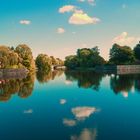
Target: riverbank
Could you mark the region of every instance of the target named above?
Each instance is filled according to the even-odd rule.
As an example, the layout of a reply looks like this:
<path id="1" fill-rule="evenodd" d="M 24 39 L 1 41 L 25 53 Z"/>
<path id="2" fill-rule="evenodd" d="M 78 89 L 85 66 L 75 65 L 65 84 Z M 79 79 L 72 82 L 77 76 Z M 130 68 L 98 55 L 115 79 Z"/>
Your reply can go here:
<path id="1" fill-rule="evenodd" d="M 106 65 L 102 66 L 97 66 L 93 68 L 83 68 L 79 67 L 71 70 L 78 71 L 93 71 L 99 73 L 114 74 L 121 74 L 119 75 L 124 74 L 140 74 L 140 65 Z"/>
<path id="2" fill-rule="evenodd" d="M 25 78 L 27 76 L 28 72 L 28 70 L 24 68 L 13 69 L 9 68 L 11 69 L 0 69 L 0 79 L 11 79 L 15 78 L 18 79 Z"/>

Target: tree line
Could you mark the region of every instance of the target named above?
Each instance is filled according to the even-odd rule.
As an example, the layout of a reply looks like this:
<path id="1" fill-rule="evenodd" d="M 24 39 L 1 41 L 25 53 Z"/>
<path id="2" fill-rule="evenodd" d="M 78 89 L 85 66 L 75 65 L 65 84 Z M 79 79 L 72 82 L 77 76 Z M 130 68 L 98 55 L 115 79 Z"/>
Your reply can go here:
<path id="1" fill-rule="evenodd" d="M 105 59 L 100 55 L 99 48 L 97 46 L 93 48 L 88 48 L 78 49 L 76 55 L 71 55 L 66 57 L 64 62 L 65 66 L 69 69 L 86 68 L 92 68 L 98 65 L 127 65 L 136 64 L 140 64 L 140 43 L 133 48 L 135 49 L 131 49 L 131 47 L 127 46 L 121 46 L 117 44 L 114 44 L 110 50 L 109 59 L 109 61 L 105 61 Z"/>
<path id="2" fill-rule="evenodd" d="M 64 63 L 61 59 L 57 58 L 55 58 L 52 56 L 49 57 L 48 55 L 44 54 L 39 54 L 36 58 L 35 60 L 34 60 L 32 52 L 30 47 L 29 47 L 25 44 L 21 44 L 14 48 L 15 47 L 0 46 L 0 68 L 4 69 L 5 68 L 25 68 L 29 70 L 29 71 L 33 71 L 37 68 L 39 71 L 43 71 L 46 72 L 50 70 L 52 65 L 64 65 Z"/>
<path id="3" fill-rule="evenodd" d="M 114 44 L 110 50 L 109 59 L 109 61 L 106 61 L 100 54 L 99 48 L 97 46 L 93 48 L 86 48 L 78 49 L 76 55 L 71 55 L 66 57 L 64 62 L 60 59 L 53 56 L 49 56 L 46 54 L 39 54 L 34 61 L 33 55 L 31 50 L 27 45 L 23 44 L 19 45 L 16 48 L 12 47 L 0 46 L 0 68 L 25 68 L 31 71 L 35 70 L 36 68 L 40 71 L 42 71 L 47 72 L 51 70 L 52 65 L 57 65 L 61 66 L 65 65 L 68 69 L 85 68 L 93 68 L 98 65 L 120 65 L 140 64 L 140 43 L 139 43 L 132 49 L 128 46 L 121 46 L 117 44 Z"/>

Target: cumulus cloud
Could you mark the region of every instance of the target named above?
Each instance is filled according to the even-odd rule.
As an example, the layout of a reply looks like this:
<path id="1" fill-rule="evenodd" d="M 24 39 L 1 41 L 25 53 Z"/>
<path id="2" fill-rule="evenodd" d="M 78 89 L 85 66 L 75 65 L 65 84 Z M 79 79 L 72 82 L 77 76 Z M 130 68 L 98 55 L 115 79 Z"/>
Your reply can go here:
<path id="1" fill-rule="evenodd" d="M 63 7 L 59 9 L 59 13 L 72 12 L 72 14 L 70 18 L 69 17 L 69 22 L 70 24 L 79 25 L 92 24 L 96 24 L 101 21 L 100 20 L 100 19 L 96 17 L 92 17 L 90 16 L 81 9 L 75 6 L 71 5 L 65 5 L 67 6 L 63 6 Z M 92 0 L 88 0 L 90 3 L 95 1 Z"/>
<path id="2" fill-rule="evenodd" d="M 75 12 L 77 13 L 72 13 L 74 14 L 70 17 L 69 22 L 71 24 L 79 25 L 92 24 L 96 24 L 101 21 L 99 20 L 101 19 L 94 17 L 90 17 L 88 14 L 84 13 L 80 12 L 82 13 L 78 12 Z"/>
<path id="3" fill-rule="evenodd" d="M 89 117 L 91 117 L 89 116 L 97 111 L 98 110 L 94 107 L 88 107 L 84 106 L 86 107 L 80 107 L 72 108 L 72 112 L 75 116 L 77 119 L 78 120 L 84 120 Z"/>
<path id="4" fill-rule="evenodd" d="M 65 33 L 65 29 L 63 28 L 58 28 L 57 31 L 58 34 L 62 34 Z"/>
<path id="5" fill-rule="evenodd" d="M 90 129 L 87 128 L 83 129 L 79 136 L 75 135 L 73 135 L 71 136 L 71 140 L 96 140 L 97 136 L 97 130 L 95 129 Z"/>
<path id="6" fill-rule="evenodd" d="M 31 24 L 31 21 L 29 20 L 22 20 L 21 19 L 20 24 L 27 25 Z"/>
<path id="7" fill-rule="evenodd" d="M 71 12 L 75 10 L 75 6 L 71 5 L 66 5 L 64 6 L 59 9 L 59 13 Z"/>
<path id="8" fill-rule="evenodd" d="M 72 127 L 76 125 L 76 121 L 71 119 L 63 119 L 63 124 L 67 126 Z"/>
<path id="9" fill-rule="evenodd" d="M 132 36 L 128 36 L 128 33 L 126 32 L 124 32 L 114 38 L 112 42 L 115 43 L 119 44 L 120 45 L 129 45 L 139 40 L 140 39 Z"/>

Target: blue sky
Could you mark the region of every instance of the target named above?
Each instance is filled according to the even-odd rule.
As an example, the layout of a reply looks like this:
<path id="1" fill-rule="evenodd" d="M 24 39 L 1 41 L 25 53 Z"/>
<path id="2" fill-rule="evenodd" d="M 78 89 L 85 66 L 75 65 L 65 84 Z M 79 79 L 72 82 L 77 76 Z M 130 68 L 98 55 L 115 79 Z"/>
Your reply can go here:
<path id="1" fill-rule="evenodd" d="M 117 43 L 121 45 L 128 45 L 133 47 L 138 41 L 140 37 L 139 23 L 140 23 L 140 0 L 19 0 L 0 0 L 0 45 L 16 46 L 24 43 L 29 45 L 32 49 L 34 56 L 35 56 L 39 53 L 45 53 L 49 55 L 53 55 L 57 57 L 63 58 L 67 55 L 74 54 L 78 48 L 100 46 L 101 54 L 104 58 L 108 59 L 108 54 L 111 47 L 113 43 Z"/>

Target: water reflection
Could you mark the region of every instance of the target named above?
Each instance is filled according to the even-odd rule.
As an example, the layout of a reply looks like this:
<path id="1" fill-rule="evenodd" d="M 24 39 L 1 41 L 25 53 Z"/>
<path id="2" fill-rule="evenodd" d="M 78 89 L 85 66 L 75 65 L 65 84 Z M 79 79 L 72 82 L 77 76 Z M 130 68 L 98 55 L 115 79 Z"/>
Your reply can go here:
<path id="1" fill-rule="evenodd" d="M 17 94 L 18 96 L 22 98 L 26 98 L 30 96 L 31 95 L 34 88 L 35 76 L 35 74 L 28 74 L 26 78 L 22 79 L 9 79 L 1 80 L 0 83 L 0 101 L 7 101 L 10 99 L 12 95 Z M 65 71 L 66 80 L 65 79 L 65 84 L 68 85 L 72 84 L 73 81 L 77 81 L 77 82 L 78 87 L 82 88 L 86 88 L 86 89 L 90 88 L 97 91 L 104 85 L 101 85 L 104 78 L 105 80 L 107 75 L 106 75 L 102 73 L 96 73 L 92 71 Z M 124 97 L 128 97 L 128 93 L 131 92 L 140 91 L 140 75 L 110 75 L 110 87 L 113 91 L 116 95 L 117 94 L 121 93 Z M 38 71 L 36 74 L 36 78 L 40 84 L 50 82 L 48 81 L 53 80 L 57 77 L 61 76 L 64 72 L 64 71 L 51 71 L 47 73 L 42 72 Z M 67 102 L 65 99 L 61 99 L 60 102 L 61 105 L 63 105 Z"/>
<path id="2" fill-rule="evenodd" d="M 96 140 L 97 135 L 97 131 L 95 127 L 95 129 L 91 129 L 85 128 L 85 130 L 84 128 L 78 136 L 77 135 L 73 135 L 71 136 L 71 140 Z"/>
<path id="3" fill-rule="evenodd" d="M 96 74 L 98 73 L 91 71 L 86 72 L 88 71 L 65 71 L 66 79 L 68 81 L 78 81 L 78 86 L 84 88 L 91 88 L 98 91 L 100 87 L 100 83 L 102 79 L 105 75 L 101 73 Z M 66 83 L 71 83 L 69 82 L 68 82 Z"/>
<path id="4" fill-rule="evenodd" d="M 6 101 L 11 100 L 9 99 L 13 96 L 12 95 L 16 94 L 20 97 L 22 98 L 26 98 L 30 96 L 31 95 L 34 88 L 35 77 L 36 77 L 38 81 L 41 83 L 46 83 L 51 80 L 53 80 L 57 77 L 58 77 L 63 74 L 63 71 L 51 71 L 47 73 L 39 72 L 37 72 L 36 76 L 34 75 L 36 74 L 29 73 L 29 74 L 25 76 L 27 77 L 22 79 L 22 77 L 21 76 L 14 79 L 11 79 L 7 77 L 4 79 L 0 81 L 0 101 Z M 64 102 L 62 99 L 61 103 L 64 104 Z"/>
<path id="5" fill-rule="evenodd" d="M 59 71 L 55 70 L 56 71 L 51 71 L 45 72 L 39 71 L 36 73 L 36 77 L 40 84 L 41 83 L 46 83 L 51 80 L 53 80 L 57 77 L 61 76 L 63 73 L 63 71 Z"/>
<path id="6" fill-rule="evenodd" d="M 78 107 L 72 108 L 72 112 L 78 121 L 79 120 L 84 120 L 89 117 L 91 116 L 89 115 L 91 115 L 96 112 L 97 112 L 97 109 L 94 107 L 89 107 L 86 106 L 82 107 Z"/>
<path id="7" fill-rule="evenodd" d="M 99 91 L 100 87 L 101 87 L 101 83 L 104 78 L 105 80 L 107 75 L 108 76 L 110 77 L 110 87 L 113 91 L 116 95 L 117 94 L 121 93 L 124 97 L 128 97 L 128 92 L 135 92 L 135 90 L 140 91 L 140 75 L 131 74 L 127 75 L 109 75 L 101 73 L 97 73 L 92 71 L 65 71 L 66 79 L 65 84 L 68 85 L 72 83 L 70 82 L 77 81 L 78 85 L 78 87 L 83 88 L 89 89 L 87 88 L 95 89 L 93 90 Z"/>
<path id="8" fill-rule="evenodd" d="M 22 84 L 20 89 L 19 87 L 19 90 L 18 95 L 22 98 L 26 98 L 30 96 L 31 95 L 34 88 L 35 75 L 33 74 L 28 74 L 26 78 L 22 80 L 22 81 L 21 85 Z"/>
<path id="9" fill-rule="evenodd" d="M 135 90 L 140 91 L 140 75 L 113 75 L 115 76 L 111 76 L 110 79 L 110 85 L 112 90 L 113 90 L 115 94 L 122 93 L 124 97 L 127 97 L 128 96 L 128 92 L 135 92 Z"/>
<path id="10" fill-rule="evenodd" d="M 70 119 L 65 118 L 64 120 L 63 118 L 63 123 L 66 127 L 67 126 L 71 127 L 76 126 L 77 123 L 76 120 Z"/>
<path id="11" fill-rule="evenodd" d="M 33 74 L 28 74 L 26 78 L 22 79 L 8 79 L 2 80 L 1 84 L 0 85 L 0 101 L 8 101 L 12 96 L 13 95 L 17 93 L 19 97 L 24 98 L 26 98 L 31 95 L 33 90 L 34 86 L 35 75 Z"/>
<path id="12" fill-rule="evenodd" d="M 113 93 L 117 94 L 121 92 L 127 92 L 131 90 L 134 85 L 135 80 L 135 76 L 133 75 L 118 75 L 120 76 L 115 75 L 115 76 L 110 78 L 110 83 L 111 89 L 115 92 Z"/>

